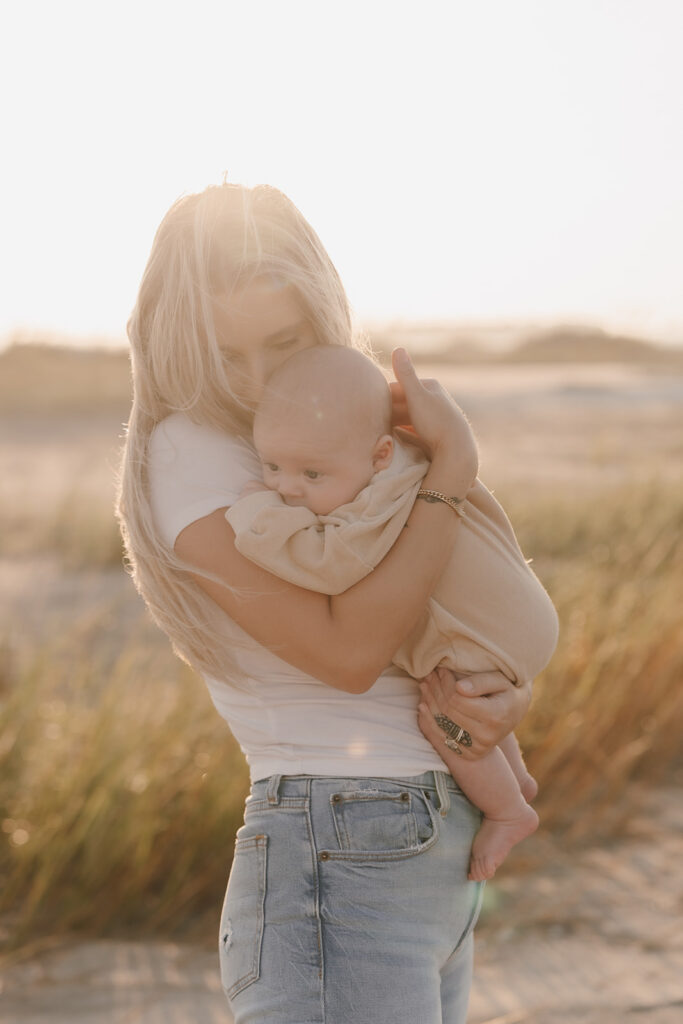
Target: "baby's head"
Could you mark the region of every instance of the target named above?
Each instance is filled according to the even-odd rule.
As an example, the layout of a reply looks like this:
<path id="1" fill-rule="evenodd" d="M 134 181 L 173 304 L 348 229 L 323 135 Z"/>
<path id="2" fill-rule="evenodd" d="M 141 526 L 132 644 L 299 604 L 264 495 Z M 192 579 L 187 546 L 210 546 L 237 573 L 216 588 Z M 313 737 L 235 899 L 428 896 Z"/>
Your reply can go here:
<path id="1" fill-rule="evenodd" d="M 264 481 L 268 487 L 279 492 L 287 504 L 306 507 L 316 514 L 323 515 L 352 500 L 367 485 L 374 474 L 391 463 L 393 448 L 391 432 L 391 397 L 388 385 L 379 367 L 357 350 L 338 346 L 317 346 L 295 353 L 271 377 L 254 419 L 254 443 L 262 463 Z"/>

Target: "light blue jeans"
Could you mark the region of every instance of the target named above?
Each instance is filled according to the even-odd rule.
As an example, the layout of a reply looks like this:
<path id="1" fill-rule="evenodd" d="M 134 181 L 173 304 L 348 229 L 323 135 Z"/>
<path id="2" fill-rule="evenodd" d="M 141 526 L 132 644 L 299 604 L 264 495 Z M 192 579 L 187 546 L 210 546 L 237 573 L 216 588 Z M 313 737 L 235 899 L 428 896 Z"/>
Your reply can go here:
<path id="1" fill-rule="evenodd" d="M 235 853 L 222 913 L 219 944 L 222 982 L 237 1024 L 465 1024 L 472 966 L 472 932 L 481 905 L 482 885 L 466 880 L 471 844 L 481 816 L 446 773 L 431 772 L 405 779 L 275 776 L 255 783 L 246 803 L 244 826 L 237 833 Z"/>

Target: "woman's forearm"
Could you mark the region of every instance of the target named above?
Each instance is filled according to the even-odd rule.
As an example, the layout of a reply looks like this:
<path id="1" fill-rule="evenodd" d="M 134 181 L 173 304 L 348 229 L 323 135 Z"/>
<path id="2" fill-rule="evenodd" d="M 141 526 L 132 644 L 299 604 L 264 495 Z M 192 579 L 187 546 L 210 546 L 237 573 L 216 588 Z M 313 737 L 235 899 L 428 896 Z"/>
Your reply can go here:
<path id="1" fill-rule="evenodd" d="M 346 592 L 332 598 L 297 587 L 274 577 L 238 553 L 234 546 L 234 535 L 220 510 L 186 527 L 176 542 L 176 553 L 192 566 L 225 580 L 225 586 L 197 573 L 195 579 L 216 603 L 253 638 L 271 649 L 290 664 L 339 689 L 357 693 L 367 690 L 391 661 L 392 656 L 417 623 L 443 567 L 444 556 L 448 554 L 459 527 L 459 518 L 447 504 L 416 502 L 399 540 L 375 570 Z M 424 478 L 429 489 L 445 488 L 448 494 L 456 493 L 443 482 L 447 474 L 437 467 Z"/>
<path id="2" fill-rule="evenodd" d="M 347 653 L 349 671 L 356 678 L 361 689 L 367 689 L 386 666 L 400 645 L 416 625 L 443 569 L 444 557 L 449 552 L 459 527 L 459 518 L 449 506 L 442 502 L 428 503 L 417 501 L 398 541 L 376 569 L 348 591 L 330 599 L 331 630 L 348 637 L 352 647 Z M 456 492 L 444 483 L 444 475 L 430 470 L 422 486 L 435 490 L 446 487 L 445 493 L 451 496 Z"/>

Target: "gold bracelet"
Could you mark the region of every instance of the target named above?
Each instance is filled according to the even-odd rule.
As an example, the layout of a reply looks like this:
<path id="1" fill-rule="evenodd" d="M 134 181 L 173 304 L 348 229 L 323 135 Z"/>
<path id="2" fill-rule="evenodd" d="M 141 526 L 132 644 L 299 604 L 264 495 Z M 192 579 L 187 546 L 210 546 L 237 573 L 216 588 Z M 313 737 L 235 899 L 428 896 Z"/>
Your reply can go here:
<path id="1" fill-rule="evenodd" d="M 426 489 L 420 489 L 417 493 L 417 498 L 422 498 L 426 501 L 431 503 L 442 502 L 446 504 L 454 510 L 460 517 L 465 518 L 466 513 L 463 507 L 464 499 L 456 497 L 449 497 L 438 491 Z"/>

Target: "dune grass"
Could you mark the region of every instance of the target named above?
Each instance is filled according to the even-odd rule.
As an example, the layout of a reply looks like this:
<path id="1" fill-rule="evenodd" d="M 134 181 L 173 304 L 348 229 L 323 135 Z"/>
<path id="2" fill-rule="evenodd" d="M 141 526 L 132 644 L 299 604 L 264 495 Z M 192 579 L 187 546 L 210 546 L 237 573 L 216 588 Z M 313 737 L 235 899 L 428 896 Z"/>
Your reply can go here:
<path id="1" fill-rule="evenodd" d="M 510 507 L 524 550 L 534 553 L 537 567 L 561 615 L 561 638 L 556 656 L 536 683 L 533 708 L 519 731 L 529 765 L 543 785 L 538 807 L 547 826 L 581 839 L 619 827 L 628 811 L 627 786 L 661 779 L 682 760 L 680 739 L 683 728 L 683 485 L 652 483 L 633 492 L 625 488 L 572 503 L 565 494 L 539 502 L 531 509 Z"/>
<path id="2" fill-rule="evenodd" d="M 74 484 L 61 496 L 39 508 L 21 505 L 18 501 L 0 507 L 0 557 L 21 558 L 28 556 L 47 555 L 58 558 L 61 564 L 70 569 L 103 569 L 123 564 L 124 554 L 120 532 L 112 511 L 113 498 L 109 487 L 103 495 L 87 494 Z"/>
<path id="3" fill-rule="evenodd" d="M 104 608 L 58 638 L 47 638 L 4 684 L 0 714 L 0 917 L 13 944 L 70 931 L 92 934 L 160 933 L 212 939 L 247 784 L 247 774 L 241 755 L 198 680 L 156 640 L 144 619 L 122 638 L 117 656 L 111 660 L 112 610 Z M 619 490 L 572 502 L 565 493 L 526 502 L 504 495 L 521 540 L 558 607 L 562 628 L 558 654 L 537 682 L 534 705 L 520 732 L 530 768 L 542 784 L 538 804 L 544 828 L 573 841 L 612 833 L 622 825 L 634 784 L 658 780 L 679 763 L 683 718 L 683 486 L 654 483 L 635 492 Z M 109 549 L 109 530 L 103 530 L 100 544 Z"/>
<path id="4" fill-rule="evenodd" d="M 107 628 L 105 618 L 87 630 L 45 646 L 12 684 L 3 707 L 0 757 L 2 837 L 0 915 L 8 915 L 13 946 L 42 935 L 78 931 L 93 934 L 116 934 L 130 928 L 149 933 L 201 930 L 202 912 L 217 906 L 229 869 L 235 832 L 239 824 L 247 782 L 246 767 L 224 723 L 216 715 L 200 682 L 170 652 L 145 642 L 145 631 L 123 649 L 113 665 L 97 654 L 97 632 Z"/>

